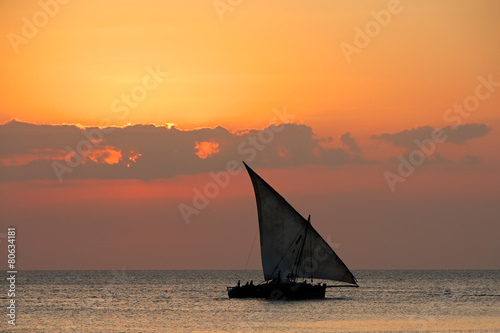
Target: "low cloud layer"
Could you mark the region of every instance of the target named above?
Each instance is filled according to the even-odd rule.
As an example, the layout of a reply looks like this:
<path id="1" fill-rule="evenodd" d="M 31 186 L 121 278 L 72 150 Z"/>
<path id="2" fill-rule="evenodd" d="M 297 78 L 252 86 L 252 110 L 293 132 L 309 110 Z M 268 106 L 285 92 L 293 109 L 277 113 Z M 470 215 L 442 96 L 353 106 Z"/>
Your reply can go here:
<path id="1" fill-rule="evenodd" d="M 386 141 L 392 143 L 393 145 L 411 149 L 416 148 L 415 140 L 421 141 L 431 139 L 434 128 L 430 126 L 422 126 L 416 128 L 390 134 L 386 133 L 378 135 L 373 135 L 369 138 L 373 139 Z M 446 142 L 449 142 L 457 144 L 462 144 L 471 139 L 487 135 L 491 130 L 486 124 L 472 123 L 471 124 L 459 125 L 455 127 L 449 126 L 442 128 L 443 131 L 446 136 Z"/>
<path id="2" fill-rule="evenodd" d="M 372 164 L 361 156 L 361 148 L 348 131 L 342 135 L 339 142 L 332 142 L 331 138 L 316 138 L 311 127 L 297 124 L 272 125 L 262 130 L 246 130 L 233 133 L 222 127 L 182 130 L 172 127 L 149 125 L 138 125 L 102 128 L 94 127 L 81 128 L 74 125 L 39 125 L 14 121 L 0 125 L 0 181 L 13 181 L 39 179 L 138 179 L 147 180 L 161 178 L 170 178 L 180 175 L 225 170 L 229 161 L 235 161 L 241 166 L 240 161 L 244 160 L 254 167 L 294 167 L 313 164 L 322 165 Z M 389 142 L 396 146 L 412 149 L 417 148 L 415 140 L 423 141 L 432 138 L 434 128 L 429 125 L 390 134 L 373 135 L 369 138 Z M 487 135 L 492 130 L 484 124 L 467 124 L 455 127 L 448 126 L 442 129 L 447 141 L 461 145 L 471 139 Z M 433 164 L 454 163 L 440 155 L 432 159 Z M 472 164 L 481 162 L 478 157 L 470 157 L 465 161 Z M 332 143 L 343 147 L 331 148 Z"/>
<path id="3" fill-rule="evenodd" d="M 349 151 L 341 148 L 325 148 L 320 144 L 321 140 L 314 138 L 312 129 L 305 125 L 292 124 L 272 125 L 262 130 L 251 130 L 236 134 L 230 132 L 223 127 L 198 129 L 184 131 L 176 128 L 160 127 L 152 125 L 135 125 L 122 128 L 102 128 L 93 127 L 82 129 L 73 125 L 38 125 L 14 121 L 0 125 L 0 181 L 38 179 L 68 179 L 73 178 L 120 179 L 144 179 L 168 178 L 183 174 L 191 174 L 225 169 L 227 163 L 231 160 L 239 161 L 244 160 L 256 167 L 290 167 L 308 164 L 337 165 L 352 163 L 367 163 L 361 157 L 352 155 Z M 352 152 L 358 146 L 350 136 L 349 147 Z M 344 135 L 342 141 L 346 144 Z"/>
<path id="4" fill-rule="evenodd" d="M 342 144 L 349 148 L 350 151 L 355 152 L 360 152 L 360 148 L 353 137 L 351 137 L 350 132 L 347 132 L 340 137 Z"/>

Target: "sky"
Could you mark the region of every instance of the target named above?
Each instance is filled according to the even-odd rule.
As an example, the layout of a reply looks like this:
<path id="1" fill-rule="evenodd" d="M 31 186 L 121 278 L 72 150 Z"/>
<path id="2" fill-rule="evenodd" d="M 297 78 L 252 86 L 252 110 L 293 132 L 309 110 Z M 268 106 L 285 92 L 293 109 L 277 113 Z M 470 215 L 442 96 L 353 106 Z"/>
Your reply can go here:
<path id="1" fill-rule="evenodd" d="M 7 226 L 16 227 L 18 269 L 260 269 L 257 213 L 253 188 L 241 161 L 246 162 L 312 223 L 350 269 L 500 269 L 500 133 L 500 22 L 500 2 L 491 0 L 439 1 L 248 1 L 98 1 L 30 0 L 0 3 L 0 83 L 0 242 L 6 243 Z M 1 246 L 2 257 L 7 257 L 6 246 Z"/>

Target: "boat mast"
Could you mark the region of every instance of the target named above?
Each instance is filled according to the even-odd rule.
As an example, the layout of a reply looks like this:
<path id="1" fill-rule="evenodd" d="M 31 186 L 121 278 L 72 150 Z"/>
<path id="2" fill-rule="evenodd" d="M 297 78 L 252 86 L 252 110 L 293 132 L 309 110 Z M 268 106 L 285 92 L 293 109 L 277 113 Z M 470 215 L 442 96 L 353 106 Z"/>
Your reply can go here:
<path id="1" fill-rule="evenodd" d="M 310 237 L 309 240 L 309 252 L 311 256 L 310 261 L 310 275 L 311 283 L 313 282 L 312 271 L 312 257 L 313 253 L 312 248 L 312 237 Z M 308 220 L 308 226 L 312 226 L 311 223 L 310 218 L 311 220 L 311 215 L 309 215 Z"/>

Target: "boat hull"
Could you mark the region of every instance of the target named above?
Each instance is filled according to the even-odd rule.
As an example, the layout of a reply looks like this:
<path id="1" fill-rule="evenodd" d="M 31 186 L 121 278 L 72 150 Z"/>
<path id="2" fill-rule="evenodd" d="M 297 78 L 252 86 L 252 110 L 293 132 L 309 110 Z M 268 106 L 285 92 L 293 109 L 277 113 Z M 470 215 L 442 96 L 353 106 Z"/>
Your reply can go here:
<path id="1" fill-rule="evenodd" d="M 297 299 L 318 299 L 325 298 L 326 285 L 314 285 L 306 283 L 298 283 L 292 282 L 280 283 L 272 282 L 258 285 L 246 285 L 227 288 L 229 298 L 262 298 L 274 300 Z"/>

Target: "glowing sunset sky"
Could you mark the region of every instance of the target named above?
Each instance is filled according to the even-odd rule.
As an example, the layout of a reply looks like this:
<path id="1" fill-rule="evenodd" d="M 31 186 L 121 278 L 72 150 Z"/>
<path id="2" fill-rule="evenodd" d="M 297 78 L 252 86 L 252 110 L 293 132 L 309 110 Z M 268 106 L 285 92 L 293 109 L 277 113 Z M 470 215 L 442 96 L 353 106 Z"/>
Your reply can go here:
<path id="1" fill-rule="evenodd" d="M 245 160 L 304 216 L 311 214 L 313 224 L 350 268 L 500 268 L 500 133 L 500 2 L 496 1 L 277 1 L 78 1 L 8 1 L 0 3 L 0 65 L 2 76 L 0 95 L 0 189 L 2 214 L 0 240 L 8 224 L 19 229 L 19 266 L 26 269 L 243 269 L 257 229 L 257 214 L 250 179 L 244 172 L 230 174 L 227 167 Z M 259 251 L 252 252 L 250 268 L 260 268 Z M 230 180 L 214 176 L 222 171 Z M 197 200 L 198 193 L 210 198 Z"/>

